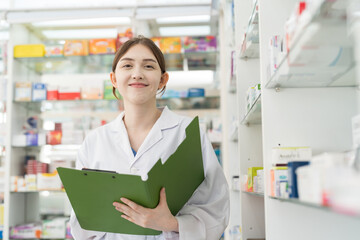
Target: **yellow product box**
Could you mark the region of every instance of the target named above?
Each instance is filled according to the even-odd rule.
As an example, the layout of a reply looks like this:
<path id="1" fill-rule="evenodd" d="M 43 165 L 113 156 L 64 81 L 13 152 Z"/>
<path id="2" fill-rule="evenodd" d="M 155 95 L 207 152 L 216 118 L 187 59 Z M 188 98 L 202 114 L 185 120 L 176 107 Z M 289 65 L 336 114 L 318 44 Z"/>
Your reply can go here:
<path id="1" fill-rule="evenodd" d="M 249 168 L 248 169 L 248 175 L 247 173 L 248 179 L 248 190 L 249 192 L 253 192 L 253 188 L 254 184 L 253 179 L 256 175 L 257 177 L 257 170 L 261 170 L 264 168 L 262 167 L 251 167 Z"/>
<path id="2" fill-rule="evenodd" d="M 44 57 L 45 55 L 45 45 L 41 44 L 28 44 L 26 45 L 16 45 L 14 48 L 14 57 L 16 58 L 20 58 L 39 57 Z"/>
<path id="3" fill-rule="evenodd" d="M 116 50 L 116 39 L 93 39 L 89 41 L 89 52 L 91 55 L 102 54 L 114 54 Z"/>
<path id="4" fill-rule="evenodd" d="M 181 38 L 179 37 L 168 37 L 166 38 L 162 38 L 161 43 L 161 49 L 163 52 L 164 53 L 181 53 L 182 46 L 181 43 Z"/>
<path id="5" fill-rule="evenodd" d="M 0 226 L 3 226 L 4 224 L 4 204 L 0 204 Z"/>
<path id="6" fill-rule="evenodd" d="M 88 51 L 88 41 L 86 40 L 67 40 L 64 45 L 64 56 L 87 56 L 89 52 Z"/>
<path id="7" fill-rule="evenodd" d="M 169 53 L 181 53 L 182 47 L 181 42 L 181 38 L 179 37 L 153 37 L 155 38 L 151 38 L 151 39 L 161 50 L 164 54 Z"/>

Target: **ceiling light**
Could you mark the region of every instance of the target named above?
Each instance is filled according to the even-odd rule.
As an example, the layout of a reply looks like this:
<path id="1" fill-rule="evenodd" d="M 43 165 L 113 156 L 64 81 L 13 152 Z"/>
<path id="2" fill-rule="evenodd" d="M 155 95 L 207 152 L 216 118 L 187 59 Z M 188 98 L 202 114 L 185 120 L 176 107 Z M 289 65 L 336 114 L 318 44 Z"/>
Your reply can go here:
<path id="1" fill-rule="evenodd" d="M 160 27 L 159 30 L 161 36 L 198 36 L 209 35 L 210 33 L 210 26 L 183 26 L 179 27 Z"/>
<path id="2" fill-rule="evenodd" d="M 210 20 L 210 16 L 208 15 L 197 15 L 195 16 L 185 16 L 171 17 L 157 18 L 156 21 L 159 24 L 179 23 L 194 23 L 192 22 L 198 23 L 202 23 L 209 22 Z"/>
<path id="3" fill-rule="evenodd" d="M 106 38 L 116 38 L 117 34 L 117 29 L 113 28 L 110 28 L 106 29 L 82 29 L 60 30 L 43 30 L 42 33 L 47 39 L 85 39 Z"/>
<path id="4" fill-rule="evenodd" d="M 38 22 L 32 23 L 33 26 L 38 27 L 56 27 L 83 26 L 96 26 L 117 25 L 130 25 L 132 20 L 128 17 L 112 17 L 110 18 L 94 18 L 80 19 L 76 19 L 60 20 L 50 21 Z"/>

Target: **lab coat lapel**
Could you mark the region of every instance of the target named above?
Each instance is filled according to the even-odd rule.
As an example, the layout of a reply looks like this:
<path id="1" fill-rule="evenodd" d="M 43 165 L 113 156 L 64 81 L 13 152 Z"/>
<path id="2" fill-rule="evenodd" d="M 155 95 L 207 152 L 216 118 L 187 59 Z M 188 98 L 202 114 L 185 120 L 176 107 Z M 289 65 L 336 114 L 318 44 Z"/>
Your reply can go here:
<path id="1" fill-rule="evenodd" d="M 123 120 L 124 112 L 122 112 L 115 120 L 113 123 L 114 124 L 112 127 L 113 130 L 115 134 L 114 139 L 116 146 L 119 146 L 125 154 L 126 155 L 128 160 L 130 163 L 134 161 L 134 157 L 129 140 L 129 139 Z"/>
<path id="2" fill-rule="evenodd" d="M 178 125 L 178 120 L 175 114 L 170 111 L 167 107 L 164 107 L 164 108 L 160 117 L 156 122 L 151 130 L 140 147 L 135 157 L 135 161 L 140 158 L 140 157 L 157 143 L 163 138 L 163 130 L 174 127 L 174 126 Z"/>

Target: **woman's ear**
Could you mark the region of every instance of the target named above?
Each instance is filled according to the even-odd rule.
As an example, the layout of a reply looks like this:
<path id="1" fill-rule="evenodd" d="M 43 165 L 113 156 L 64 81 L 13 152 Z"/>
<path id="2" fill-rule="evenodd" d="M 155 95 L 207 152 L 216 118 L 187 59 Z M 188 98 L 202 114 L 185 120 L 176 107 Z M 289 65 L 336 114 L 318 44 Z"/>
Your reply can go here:
<path id="1" fill-rule="evenodd" d="M 166 72 L 162 74 L 160 82 L 158 89 L 162 89 L 165 85 L 166 86 L 167 83 L 169 78 L 169 74 Z"/>
<path id="2" fill-rule="evenodd" d="M 110 75 L 110 79 L 112 83 L 113 87 L 117 88 L 116 81 L 115 73 L 113 72 L 111 72 Z"/>

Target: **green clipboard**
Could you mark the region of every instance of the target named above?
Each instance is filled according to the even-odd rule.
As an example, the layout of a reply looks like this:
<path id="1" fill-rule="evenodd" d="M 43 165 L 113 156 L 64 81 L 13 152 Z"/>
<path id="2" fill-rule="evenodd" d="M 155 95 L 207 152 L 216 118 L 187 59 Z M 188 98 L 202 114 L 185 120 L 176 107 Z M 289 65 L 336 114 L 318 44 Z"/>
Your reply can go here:
<path id="1" fill-rule="evenodd" d="M 121 197 L 127 198 L 145 207 L 154 208 L 158 205 L 161 187 L 165 187 L 168 206 L 172 214 L 176 215 L 189 199 L 197 188 L 204 181 L 204 175 L 199 127 L 198 117 L 195 117 L 186 129 L 186 137 L 176 150 L 167 160 L 163 165 L 160 158 L 149 172 L 147 181 L 143 181 L 140 176 L 107 172 L 91 171 L 63 168 L 57 168 L 60 177 L 66 192 L 79 223 L 82 228 L 88 230 L 107 232 L 140 235 L 157 235 L 162 232 L 141 227 L 122 218 L 120 212 L 116 211 L 112 203 L 115 201 L 119 202 Z"/>

